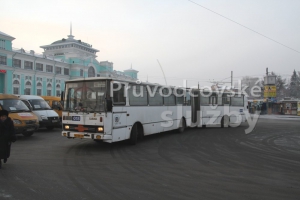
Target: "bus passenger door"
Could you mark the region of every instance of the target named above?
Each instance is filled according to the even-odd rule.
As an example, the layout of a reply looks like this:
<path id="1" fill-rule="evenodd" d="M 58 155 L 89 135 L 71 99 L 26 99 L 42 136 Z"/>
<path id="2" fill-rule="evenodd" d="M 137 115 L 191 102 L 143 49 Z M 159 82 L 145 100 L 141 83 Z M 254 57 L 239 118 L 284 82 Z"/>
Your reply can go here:
<path id="1" fill-rule="evenodd" d="M 191 99 L 191 109 L 192 117 L 191 115 L 192 119 L 192 126 L 198 126 L 200 121 L 200 94 L 199 90 L 192 90 Z"/>

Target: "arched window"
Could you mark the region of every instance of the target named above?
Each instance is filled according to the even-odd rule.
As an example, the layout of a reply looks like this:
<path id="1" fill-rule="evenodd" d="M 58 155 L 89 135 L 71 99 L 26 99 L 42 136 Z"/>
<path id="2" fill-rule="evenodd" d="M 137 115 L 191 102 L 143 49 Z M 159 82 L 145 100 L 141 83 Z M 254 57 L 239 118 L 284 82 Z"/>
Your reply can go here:
<path id="1" fill-rule="evenodd" d="M 95 77 L 95 71 L 93 67 L 91 65 L 88 70 L 88 77 Z"/>
<path id="2" fill-rule="evenodd" d="M 47 85 L 47 96 L 52 96 L 52 86 L 49 82 Z"/>
<path id="3" fill-rule="evenodd" d="M 36 94 L 40 96 L 41 94 L 42 96 L 42 86 L 41 82 L 38 82 L 37 85 Z"/>
<path id="4" fill-rule="evenodd" d="M 25 85 L 27 86 L 31 86 L 31 82 L 27 81 Z"/>
<path id="5" fill-rule="evenodd" d="M 14 80 L 13 84 L 17 84 L 16 85 L 20 84 L 18 80 Z"/>
<path id="6" fill-rule="evenodd" d="M 20 86 L 20 82 L 18 80 L 14 80 L 13 83 L 13 94 L 18 95 L 20 90 L 19 91 Z"/>

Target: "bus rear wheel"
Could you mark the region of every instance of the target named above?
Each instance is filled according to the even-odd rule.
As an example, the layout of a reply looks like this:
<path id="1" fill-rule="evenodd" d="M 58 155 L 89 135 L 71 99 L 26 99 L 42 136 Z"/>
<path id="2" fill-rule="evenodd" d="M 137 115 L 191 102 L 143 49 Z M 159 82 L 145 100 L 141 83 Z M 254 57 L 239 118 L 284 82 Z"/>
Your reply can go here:
<path id="1" fill-rule="evenodd" d="M 176 130 L 180 133 L 183 133 L 185 131 L 186 127 L 186 122 L 184 118 L 182 118 L 180 122 L 180 127 Z"/>
<path id="2" fill-rule="evenodd" d="M 230 127 L 229 122 L 230 124 L 230 118 L 227 116 L 223 116 L 221 120 L 221 128 L 228 127 Z"/>

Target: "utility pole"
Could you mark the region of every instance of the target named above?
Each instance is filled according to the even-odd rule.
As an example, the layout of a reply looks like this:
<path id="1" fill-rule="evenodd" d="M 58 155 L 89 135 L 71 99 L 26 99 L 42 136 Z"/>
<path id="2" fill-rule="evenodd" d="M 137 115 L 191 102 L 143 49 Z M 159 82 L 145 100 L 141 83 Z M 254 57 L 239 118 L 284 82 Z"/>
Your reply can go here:
<path id="1" fill-rule="evenodd" d="M 233 71 L 231 71 L 231 90 L 233 86 Z"/>

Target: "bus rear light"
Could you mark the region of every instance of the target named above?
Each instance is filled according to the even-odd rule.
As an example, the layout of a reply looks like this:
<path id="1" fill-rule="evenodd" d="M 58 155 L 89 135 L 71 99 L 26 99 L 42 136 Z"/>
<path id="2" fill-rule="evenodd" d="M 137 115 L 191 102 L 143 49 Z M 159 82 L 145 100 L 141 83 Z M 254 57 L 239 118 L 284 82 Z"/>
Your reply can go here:
<path id="1" fill-rule="evenodd" d="M 68 134 L 64 132 L 63 135 L 64 136 L 66 137 L 67 135 Z"/>
<path id="2" fill-rule="evenodd" d="M 65 128 L 66 129 L 70 129 L 69 125 L 65 125 L 64 129 Z"/>
<path id="3" fill-rule="evenodd" d="M 98 127 L 97 131 L 98 129 L 98 132 L 103 132 L 103 127 Z"/>
<path id="4" fill-rule="evenodd" d="M 100 118 L 100 122 L 104 121 L 103 120 L 101 116 Z"/>

